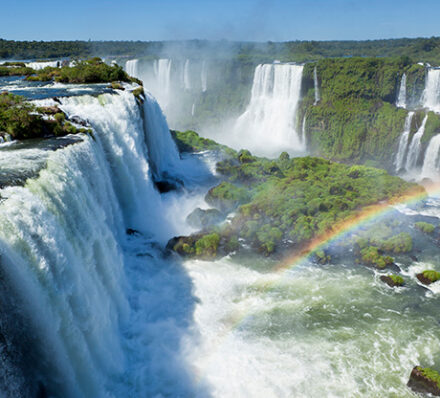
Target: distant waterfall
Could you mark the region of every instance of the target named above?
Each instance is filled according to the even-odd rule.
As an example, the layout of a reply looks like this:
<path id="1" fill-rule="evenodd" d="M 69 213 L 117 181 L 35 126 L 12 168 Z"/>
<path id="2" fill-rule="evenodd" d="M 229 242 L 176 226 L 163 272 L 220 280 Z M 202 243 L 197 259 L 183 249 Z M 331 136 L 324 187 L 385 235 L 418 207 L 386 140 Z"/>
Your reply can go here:
<path id="1" fill-rule="evenodd" d="M 302 140 L 296 129 L 297 122 L 296 114 L 300 96 L 303 66 L 286 64 L 262 64 L 257 66 L 255 72 L 250 102 L 246 110 L 237 120 L 234 129 L 238 142 L 237 146 L 249 148 L 259 154 L 271 156 L 283 151 L 298 152 L 305 150 Z"/>
<path id="2" fill-rule="evenodd" d="M 171 77 L 171 66 L 172 62 L 171 59 L 160 59 L 154 61 L 154 71 L 156 80 L 158 86 L 156 95 L 163 108 L 165 108 L 168 106 L 170 101 Z"/>
<path id="3" fill-rule="evenodd" d="M 130 60 L 126 61 L 125 66 L 125 70 L 129 76 L 135 77 L 137 78 L 139 77 L 138 64 L 138 59 L 132 59 L 134 60 Z"/>
<path id="4" fill-rule="evenodd" d="M 208 72 L 206 60 L 203 60 L 201 70 L 201 80 L 202 92 L 206 92 L 207 90 L 207 72 Z"/>
<path id="5" fill-rule="evenodd" d="M 195 112 L 195 103 L 192 104 L 191 112 L 191 116 L 194 116 Z"/>
<path id="6" fill-rule="evenodd" d="M 31 69 L 37 70 L 41 70 L 47 67 L 59 67 L 60 63 L 60 61 L 49 61 L 45 62 L 33 62 L 25 63 L 26 67 L 33 68 Z"/>
<path id="7" fill-rule="evenodd" d="M 424 107 L 429 109 L 435 112 L 440 113 L 440 69 L 429 69 L 427 77 L 424 91 L 422 97 L 422 102 Z"/>
<path id="8" fill-rule="evenodd" d="M 183 76 L 183 86 L 185 90 L 190 90 L 191 88 L 190 69 L 190 60 L 188 59 L 187 58 L 184 65 Z"/>
<path id="9" fill-rule="evenodd" d="M 429 143 L 426 151 L 422 171 L 421 178 L 429 178 L 433 180 L 440 180 L 440 134 L 438 134 L 432 138 Z"/>
<path id="10" fill-rule="evenodd" d="M 314 73 L 314 92 L 315 98 L 314 105 L 317 105 L 320 100 L 319 87 L 317 72 L 317 69 L 315 65 L 313 75 Z"/>
<path id="11" fill-rule="evenodd" d="M 308 147 L 307 146 L 306 137 L 306 113 L 303 118 L 302 125 L 302 134 L 301 141 L 304 148 Z"/>
<path id="12" fill-rule="evenodd" d="M 396 105 L 397 107 L 406 108 L 406 84 L 407 78 L 405 73 L 404 73 L 401 79 L 400 87 L 397 98 L 396 103 Z"/>
<path id="13" fill-rule="evenodd" d="M 415 169 L 417 165 L 420 156 L 421 144 L 421 139 L 424 133 L 428 115 L 426 115 L 423 120 L 422 124 L 419 129 L 413 137 L 411 143 L 409 147 L 408 152 L 406 163 L 406 170 L 409 172 Z"/>
<path id="14" fill-rule="evenodd" d="M 407 152 L 408 146 L 408 142 L 411 125 L 414 114 L 414 112 L 409 112 L 405 120 L 404 129 L 400 137 L 398 149 L 395 159 L 394 163 L 396 172 L 399 172 L 403 166 L 405 156 Z"/>

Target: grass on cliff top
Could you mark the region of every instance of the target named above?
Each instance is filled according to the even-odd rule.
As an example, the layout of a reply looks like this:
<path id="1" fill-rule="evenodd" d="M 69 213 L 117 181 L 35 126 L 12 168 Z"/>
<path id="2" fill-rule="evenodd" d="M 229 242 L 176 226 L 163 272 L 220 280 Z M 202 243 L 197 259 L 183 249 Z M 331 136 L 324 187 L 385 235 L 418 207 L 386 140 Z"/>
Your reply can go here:
<path id="1" fill-rule="evenodd" d="M 35 71 L 35 73 L 27 77 L 27 80 L 34 81 L 49 81 L 53 80 L 57 82 L 68 83 L 75 83 L 79 84 L 84 83 L 108 83 L 116 81 L 130 82 L 132 80 L 120 65 L 106 65 L 100 58 L 96 57 L 85 61 L 80 61 L 74 66 L 64 66 L 60 68 L 48 67 L 41 70 Z"/>
<path id="2" fill-rule="evenodd" d="M 42 115 L 39 111 L 43 110 L 26 101 L 23 97 L 6 92 L 0 93 L 0 138 L 8 134 L 14 139 L 20 139 L 39 138 L 49 136 L 61 136 L 83 132 L 89 132 L 89 130 L 82 128 L 78 129 L 68 121 L 60 110 L 51 117 L 46 119 Z"/>

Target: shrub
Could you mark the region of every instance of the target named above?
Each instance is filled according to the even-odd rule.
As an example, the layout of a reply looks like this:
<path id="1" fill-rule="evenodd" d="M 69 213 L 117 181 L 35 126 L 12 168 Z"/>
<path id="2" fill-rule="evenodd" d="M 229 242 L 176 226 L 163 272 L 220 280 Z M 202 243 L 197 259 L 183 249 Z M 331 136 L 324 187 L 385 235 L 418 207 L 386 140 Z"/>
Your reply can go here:
<path id="1" fill-rule="evenodd" d="M 432 234 L 434 232 L 435 228 L 436 227 L 432 224 L 425 222 L 416 222 L 415 225 L 416 228 L 423 232 L 428 234 Z"/>

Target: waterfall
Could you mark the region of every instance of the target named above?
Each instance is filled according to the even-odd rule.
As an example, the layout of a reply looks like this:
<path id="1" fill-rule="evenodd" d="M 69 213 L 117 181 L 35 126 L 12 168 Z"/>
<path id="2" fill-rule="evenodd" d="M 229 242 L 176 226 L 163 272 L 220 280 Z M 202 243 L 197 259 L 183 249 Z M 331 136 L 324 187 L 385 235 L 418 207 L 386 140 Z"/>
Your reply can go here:
<path id="1" fill-rule="evenodd" d="M 317 104 L 320 100 L 319 88 L 317 72 L 317 68 L 315 65 L 314 70 L 314 92 L 315 98 L 314 105 L 318 105 Z"/>
<path id="2" fill-rule="evenodd" d="M 409 147 L 408 152 L 406 163 L 406 170 L 409 172 L 415 169 L 417 165 L 420 155 L 421 145 L 421 139 L 424 133 L 428 115 L 425 115 L 422 124 L 416 133 L 413 137 L 411 143 Z"/>
<path id="3" fill-rule="evenodd" d="M 195 112 L 195 103 L 193 103 L 192 106 L 191 111 L 191 115 L 194 116 Z"/>
<path id="4" fill-rule="evenodd" d="M 207 65 L 206 60 L 203 60 L 202 64 L 201 75 L 201 80 L 202 92 L 206 92 L 207 90 Z"/>
<path id="5" fill-rule="evenodd" d="M 302 125 L 302 136 L 301 141 L 304 148 L 308 147 L 307 146 L 306 135 L 306 118 L 307 120 L 306 113 L 303 118 Z"/>
<path id="6" fill-rule="evenodd" d="M 401 79 L 400 89 L 399 90 L 396 102 L 396 105 L 397 107 L 406 108 L 406 82 L 407 78 L 405 73 L 404 73 Z"/>
<path id="7" fill-rule="evenodd" d="M 130 60 L 126 61 L 125 66 L 125 70 L 129 76 L 135 77 L 137 78 L 139 77 L 138 64 L 138 59 L 132 59 L 134 60 Z"/>
<path id="8" fill-rule="evenodd" d="M 117 240 L 123 229 L 121 210 L 117 204 L 109 169 L 102 151 L 88 138 L 82 143 L 76 144 L 50 154 L 47 167 L 38 179 L 30 181 L 25 187 L 13 187 L 4 189 L 0 194 L 6 199 L 0 205 L 0 249 L 2 253 L 2 270 L 21 307 L 22 314 L 27 320 L 28 334 L 33 336 L 35 347 L 39 347 L 39 357 L 26 365 L 36 367 L 46 378 L 45 383 L 50 396 L 76 397 L 103 396 L 102 386 L 104 378 L 117 377 L 122 373 L 125 360 L 119 338 L 119 329 L 128 310 L 128 304 L 123 294 L 124 279 L 122 257 Z"/>
<path id="9" fill-rule="evenodd" d="M 1 261 L 0 274 L 2 309 L 0 316 L 2 357 L 1 381 L 2 392 L 6 397 L 42 396 L 74 398 L 148 396 L 209 396 L 200 384 L 195 385 L 180 351 L 180 342 L 183 337 L 189 343 L 190 334 L 187 330 L 192 312 L 191 285 L 179 266 L 169 259 L 165 262 L 154 245 L 166 228 L 160 196 L 154 188 L 148 159 L 161 156 L 147 147 L 141 109 L 130 92 L 125 91 L 114 94 L 62 98 L 59 106 L 70 116 L 77 115 L 89 121 L 93 129 L 93 138 L 83 135 L 80 142 L 55 151 L 40 150 L 47 157 L 46 165 L 37 178 L 28 181 L 24 187 L 8 187 L 0 190 L 0 245 Z M 174 147 L 168 147 L 162 131 L 154 132 L 150 129 L 149 134 L 156 134 L 149 142 L 165 152 L 161 155 L 166 159 Z M 152 110 L 158 104 L 147 95 L 146 113 L 153 120 Z M 16 339 L 16 350 L 9 346 L 10 362 L 3 349 L 5 341 L 10 346 L 10 339 Z M 126 236 L 127 227 L 139 231 L 142 235 Z"/>
<path id="10" fill-rule="evenodd" d="M 121 92 L 116 95 L 106 94 L 98 97 L 86 96 L 62 98 L 61 108 L 69 115 L 77 115 L 92 124 L 96 132 L 96 136 L 108 157 L 109 163 L 114 167 L 113 174 L 114 189 L 123 208 L 125 224 L 131 228 L 149 233 L 150 231 L 145 228 L 149 225 L 154 226 L 157 215 L 157 210 L 160 206 L 159 196 L 151 180 L 148 159 L 148 149 L 145 142 L 143 119 L 139 108 L 133 95 L 129 92 Z M 134 198 L 149 197 L 148 203 Z"/>
<path id="11" fill-rule="evenodd" d="M 150 93 L 145 92 L 145 101 L 143 106 L 145 118 L 144 119 L 146 134 L 146 140 L 149 151 L 149 155 L 154 173 L 157 179 L 165 179 L 171 176 L 178 176 L 184 179 L 184 173 L 177 148 L 170 134 L 168 125 L 165 117 L 157 101 Z"/>
<path id="12" fill-rule="evenodd" d="M 163 108 L 165 108 L 169 105 L 170 99 L 171 77 L 171 66 L 172 62 L 171 59 L 160 59 L 154 61 L 154 71 L 157 84 L 158 85 L 156 95 Z"/>
<path id="13" fill-rule="evenodd" d="M 305 149 L 300 137 L 296 129 L 296 113 L 300 97 L 303 66 L 287 64 L 260 64 L 255 71 L 250 102 L 246 110 L 237 120 L 234 127 L 235 136 L 238 142 L 237 146 L 248 148 L 258 154 L 272 156 L 282 151 L 297 152 Z"/>
<path id="14" fill-rule="evenodd" d="M 185 90 L 189 90 L 191 89 L 190 72 L 190 60 L 188 59 L 187 58 L 184 65 L 183 78 L 183 86 Z"/>
<path id="15" fill-rule="evenodd" d="M 437 134 L 431 139 L 429 143 L 426 151 L 422 170 L 421 174 L 421 178 L 429 178 L 435 180 L 439 180 L 440 176 L 440 134 Z"/>
<path id="16" fill-rule="evenodd" d="M 33 62 L 25 63 L 26 67 L 29 67 L 35 70 L 41 70 L 47 67 L 59 67 L 60 63 L 60 61 L 48 61 L 46 62 Z"/>
<path id="17" fill-rule="evenodd" d="M 405 120 L 404 129 L 400 137 L 399 142 L 398 150 L 395 159 L 394 163 L 396 172 L 399 172 L 403 166 L 404 161 L 408 146 L 408 140 L 411 127 L 412 120 L 415 112 L 409 112 Z"/>
<path id="18" fill-rule="evenodd" d="M 440 113 L 440 69 L 429 69 L 427 76 L 425 87 L 422 97 L 422 102 L 424 107 L 429 109 L 435 112 Z"/>

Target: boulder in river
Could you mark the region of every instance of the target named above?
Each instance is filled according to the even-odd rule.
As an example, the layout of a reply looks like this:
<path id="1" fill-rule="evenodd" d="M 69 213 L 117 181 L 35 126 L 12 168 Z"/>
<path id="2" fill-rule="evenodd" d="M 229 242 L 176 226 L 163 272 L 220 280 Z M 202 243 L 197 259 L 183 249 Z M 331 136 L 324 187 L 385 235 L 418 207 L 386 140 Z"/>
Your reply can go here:
<path id="1" fill-rule="evenodd" d="M 407 385 L 414 391 L 426 394 L 431 394 L 435 396 L 440 396 L 440 374 L 434 370 L 427 368 L 423 368 L 419 366 L 415 366 L 412 371 Z"/>

